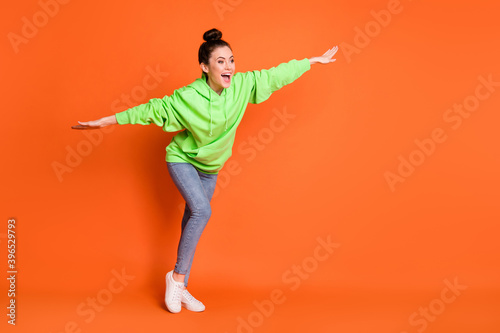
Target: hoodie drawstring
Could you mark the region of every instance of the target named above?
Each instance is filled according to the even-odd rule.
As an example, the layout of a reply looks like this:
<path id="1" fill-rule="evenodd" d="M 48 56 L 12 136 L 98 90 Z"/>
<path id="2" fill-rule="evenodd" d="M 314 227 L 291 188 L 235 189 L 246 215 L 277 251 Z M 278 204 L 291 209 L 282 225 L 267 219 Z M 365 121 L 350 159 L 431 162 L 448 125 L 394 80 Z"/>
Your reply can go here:
<path id="1" fill-rule="evenodd" d="M 227 130 L 228 121 L 227 116 L 226 101 L 226 96 L 224 96 L 224 107 L 225 123 L 225 130 Z"/>
<path id="2" fill-rule="evenodd" d="M 211 90 L 209 87 L 209 107 L 210 123 L 210 131 L 209 135 L 212 136 L 212 100 L 211 102 L 212 96 Z"/>
<path id="3" fill-rule="evenodd" d="M 209 88 L 209 105 L 210 125 L 210 131 L 209 136 L 212 136 L 213 134 L 213 126 L 212 107 L 212 90 L 213 89 Z M 227 112 L 226 103 L 226 96 L 224 96 L 224 106 L 225 126 L 225 131 L 227 130 L 228 122 Z"/>

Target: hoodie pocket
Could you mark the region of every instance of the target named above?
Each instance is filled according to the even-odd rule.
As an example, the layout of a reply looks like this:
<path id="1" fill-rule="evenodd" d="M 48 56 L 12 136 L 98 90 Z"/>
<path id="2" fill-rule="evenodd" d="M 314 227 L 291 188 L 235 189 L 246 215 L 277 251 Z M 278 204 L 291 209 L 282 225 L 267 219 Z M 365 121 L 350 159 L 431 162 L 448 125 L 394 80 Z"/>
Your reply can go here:
<path id="1" fill-rule="evenodd" d="M 232 153 L 232 146 L 234 141 L 232 137 L 226 138 L 215 141 L 208 145 L 199 148 L 197 154 L 189 153 L 188 154 L 190 157 L 203 164 L 209 166 L 218 166 L 223 164 L 231 157 Z"/>

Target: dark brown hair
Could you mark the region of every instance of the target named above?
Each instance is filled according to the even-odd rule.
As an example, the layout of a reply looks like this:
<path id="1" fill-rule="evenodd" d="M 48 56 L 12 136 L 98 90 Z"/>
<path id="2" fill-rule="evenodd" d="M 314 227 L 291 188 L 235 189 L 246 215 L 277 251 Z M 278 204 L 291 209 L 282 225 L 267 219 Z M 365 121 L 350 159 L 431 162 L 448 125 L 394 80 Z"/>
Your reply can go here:
<path id="1" fill-rule="evenodd" d="M 226 41 L 222 40 L 222 32 L 217 29 L 212 29 L 204 32 L 203 39 L 206 41 L 200 45 L 199 51 L 198 55 L 199 63 L 209 64 L 209 60 L 212 53 L 216 48 L 221 47 L 227 46 L 231 49 L 230 45 Z"/>

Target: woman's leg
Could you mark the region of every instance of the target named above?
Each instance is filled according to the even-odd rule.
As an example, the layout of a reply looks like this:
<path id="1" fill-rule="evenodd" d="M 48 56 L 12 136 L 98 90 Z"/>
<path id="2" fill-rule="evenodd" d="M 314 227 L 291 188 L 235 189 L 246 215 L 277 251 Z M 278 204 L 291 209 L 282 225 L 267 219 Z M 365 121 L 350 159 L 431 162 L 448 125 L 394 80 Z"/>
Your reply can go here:
<path id="1" fill-rule="evenodd" d="M 216 182 L 217 176 L 205 174 L 198 171 L 202 185 L 208 197 L 209 202 L 210 202 L 214 193 Z M 191 211 L 188 204 L 186 203 L 183 217 L 181 227 L 182 232 L 184 231 L 185 227 L 189 220 L 191 216 Z M 185 275 L 184 283 L 187 288 L 191 268 L 194 256 L 194 253 L 189 264 L 187 272 Z M 181 242 L 179 242 L 178 252 L 180 252 Z"/>
<path id="2" fill-rule="evenodd" d="M 186 202 L 186 205 L 181 227 L 181 238 L 178 246 L 177 259 L 174 271 L 178 274 L 185 274 L 184 285 L 187 286 L 191 267 L 196 247 L 202 233 L 211 215 L 210 201 L 213 195 L 216 186 L 217 174 L 206 174 L 199 171 L 189 163 L 167 163 L 169 172 L 173 180 Z"/>

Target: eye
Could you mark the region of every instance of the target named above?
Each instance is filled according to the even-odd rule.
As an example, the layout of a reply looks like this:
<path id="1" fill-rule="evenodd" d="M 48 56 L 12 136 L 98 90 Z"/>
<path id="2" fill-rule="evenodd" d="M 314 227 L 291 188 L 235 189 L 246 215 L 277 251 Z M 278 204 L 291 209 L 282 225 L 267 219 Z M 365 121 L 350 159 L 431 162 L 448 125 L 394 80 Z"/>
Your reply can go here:
<path id="1" fill-rule="evenodd" d="M 223 64 L 223 61 L 221 60 L 218 61 L 219 64 Z"/>
<path id="2" fill-rule="evenodd" d="M 234 63 L 234 59 L 231 59 L 231 63 Z"/>

